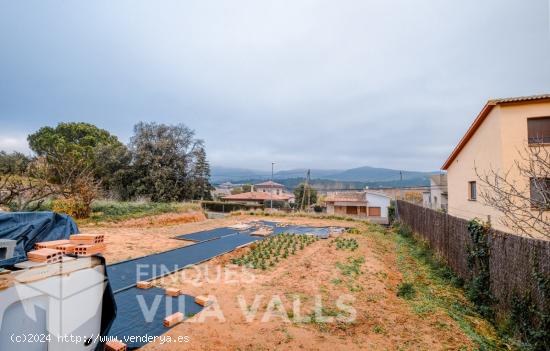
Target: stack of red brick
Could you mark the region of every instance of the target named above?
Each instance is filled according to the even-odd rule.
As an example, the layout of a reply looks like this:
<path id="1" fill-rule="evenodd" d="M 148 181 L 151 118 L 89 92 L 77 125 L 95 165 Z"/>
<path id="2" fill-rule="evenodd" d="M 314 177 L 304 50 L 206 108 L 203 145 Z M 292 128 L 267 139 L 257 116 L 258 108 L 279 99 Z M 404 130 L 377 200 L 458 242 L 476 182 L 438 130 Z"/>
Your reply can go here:
<path id="1" fill-rule="evenodd" d="M 35 243 L 35 250 L 28 252 L 27 256 L 30 261 L 38 262 L 55 263 L 61 261 L 64 254 L 73 254 L 79 256 L 89 256 L 101 253 L 107 248 L 104 242 L 104 235 L 100 234 L 78 234 L 74 235 L 71 235 L 69 240 L 59 240 Z"/>

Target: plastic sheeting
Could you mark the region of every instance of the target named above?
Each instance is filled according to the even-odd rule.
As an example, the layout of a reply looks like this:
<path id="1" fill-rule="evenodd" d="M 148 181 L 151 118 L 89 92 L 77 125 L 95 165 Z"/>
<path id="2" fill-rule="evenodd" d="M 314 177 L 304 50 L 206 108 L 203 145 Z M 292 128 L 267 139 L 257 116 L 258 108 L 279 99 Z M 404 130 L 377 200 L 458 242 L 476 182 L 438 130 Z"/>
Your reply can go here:
<path id="1" fill-rule="evenodd" d="M 220 228 L 216 229 L 197 232 L 189 234 L 181 235 L 174 238 L 179 239 L 199 242 L 216 239 L 220 238 L 224 236 L 231 235 L 238 233 L 238 231 L 234 229 L 230 228 Z"/>
<path id="2" fill-rule="evenodd" d="M 202 306 L 195 303 L 193 297 L 186 295 L 181 295 L 177 297 L 172 297 L 165 295 L 164 290 L 159 288 L 143 289 L 132 288 L 115 294 L 115 299 L 118 310 L 117 317 L 110 330 L 109 337 L 114 337 L 127 344 L 128 348 L 132 349 L 144 346 L 147 342 L 152 342 L 154 337 L 158 337 L 170 329 L 163 325 L 163 319 L 170 314 L 178 312 L 182 312 L 186 318 L 195 314 L 202 310 Z"/>
<path id="3" fill-rule="evenodd" d="M 277 226 L 278 222 L 266 221 L 257 221 L 256 223 L 261 226 L 266 226 L 271 227 L 273 231 L 272 235 L 275 235 L 284 233 L 301 235 L 306 234 L 310 234 L 318 236 L 322 238 L 328 238 L 330 231 L 341 230 L 343 228 L 325 227 L 314 227 L 294 225 Z M 250 234 L 258 229 L 254 227 L 246 230 L 239 230 L 227 227 L 224 228 L 221 228 L 176 236 L 177 239 L 187 240 L 201 242 L 241 233 L 242 234 Z"/>
<path id="4" fill-rule="evenodd" d="M 213 240 L 206 241 L 180 248 L 127 261 L 122 262 L 107 266 L 108 273 L 111 278 L 111 284 L 115 293 L 119 291 L 136 285 L 137 281 L 147 280 L 160 277 L 183 268 L 189 265 L 196 264 L 233 250 L 237 247 L 261 239 L 247 234 L 238 234 L 230 235 Z"/>
<path id="5" fill-rule="evenodd" d="M 0 264 L 14 264 L 20 261 L 26 260 L 26 253 L 34 248 L 35 243 L 45 241 L 68 239 L 69 235 L 79 233 L 78 228 L 76 224 L 70 216 L 65 215 L 52 212 L 9 212 L 5 213 L 0 213 L 0 239 L 9 239 L 17 241 L 14 259 L 7 263 L 0 262 Z"/>

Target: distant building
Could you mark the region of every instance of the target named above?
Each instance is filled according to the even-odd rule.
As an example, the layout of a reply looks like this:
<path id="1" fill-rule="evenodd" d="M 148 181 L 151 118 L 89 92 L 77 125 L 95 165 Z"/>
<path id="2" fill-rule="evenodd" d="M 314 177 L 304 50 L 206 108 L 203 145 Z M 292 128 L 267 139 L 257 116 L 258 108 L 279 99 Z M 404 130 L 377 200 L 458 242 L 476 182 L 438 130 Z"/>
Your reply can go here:
<path id="1" fill-rule="evenodd" d="M 423 206 L 433 209 L 447 211 L 448 205 L 447 177 L 446 174 L 439 174 L 430 176 L 430 187 L 428 191 L 423 192 Z"/>
<path id="2" fill-rule="evenodd" d="M 374 219 L 381 223 L 388 223 L 388 208 L 390 205 L 391 197 L 380 192 L 370 191 L 357 191 L 355 192 L 344 192 L 329 194 L 324 201 L 326 205 L 327 214 L 331 214 L 349 216 L 365 217 Z"/>
<path id="3" fill-rule="evenodd" d="M 226 196 L 231 195 L 231 189 L 229 188 L 217 187 L 212 191 L 212 196 L 213 194 L 214 198 L 222 198 Z"/>
<path id="4" fill-rule="evenodd" d="M 232 189 L 239 185 L 234 184 L 230 182 L 225 182 L 218 185 L 217 188 L 224 189 Z"/>
<path id="5" fill-rule="evenodd" d="M 265 182 L 253 185 L 253 191 L 259 192 L 270 193 L 276 195 L 281 195 L 284 193 L 285 187 L 284 185 L 271 181 L 267 181 Z"/>

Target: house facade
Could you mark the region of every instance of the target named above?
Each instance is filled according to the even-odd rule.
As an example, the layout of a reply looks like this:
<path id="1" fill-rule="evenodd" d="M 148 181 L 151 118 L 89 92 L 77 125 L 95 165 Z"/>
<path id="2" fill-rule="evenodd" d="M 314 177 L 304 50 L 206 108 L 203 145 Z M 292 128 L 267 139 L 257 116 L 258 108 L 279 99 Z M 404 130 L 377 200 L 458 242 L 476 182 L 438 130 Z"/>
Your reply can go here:
<path id="1" fill-rule="evenodd" d="M 423 206 L 436 210 L 447 211 L 448 201 L 447 176 L 446 174 L 439 174 L 430 176 L 430 188 L 422 193 L 423 201 Z"/>
<path id="2" fill-rule="evenodd" d="M 491 100 L 487 102 L 471 126 L 441 168 L 447 171 L 448 195 L 448 212 L 452 215 L 468 219 L 477 217 L 485 220 L 489 219 L 494 228 L 510 232 L 510 228 L 501 223 L 502 213 L 486 205 L 480 197 L 481 192 L 489 190 L 482 184 L 480 176 L 487 175 L 494 171 L 502 174 L 509 171 L 508 177 L 532 196 L 536 196 L 530 188 L 531 179 L 523 175 L 517 170 L 516 162 L 521 162 L 521 154 L 524 150 L 534 146 L 550 147 L 550 94 L 534 96 Z M 550 220 L 550 215 L 544 217 Z"/>
<path id="3" fill-rule="evenodd" d="M 359 192 L 346 192 L 329 194 L 324 200 L 327 214 L 332 214 L 336 215 L 365 217 L 375 219 L 381 223 L 388 223 L 388 208 L 390 205 L 391 198 L 388 196 L 379 192 L 365 191 L 361 191 Z"/>
<path id="4" fill-rule="evenodd" d="M 282 195 L 284 192 L 285 186 L 281 184 L 271 181 L 268 181 L 264 182 L 253 185 L 253 191 L 259 192 L 270 193 L 276 195 Z"/>

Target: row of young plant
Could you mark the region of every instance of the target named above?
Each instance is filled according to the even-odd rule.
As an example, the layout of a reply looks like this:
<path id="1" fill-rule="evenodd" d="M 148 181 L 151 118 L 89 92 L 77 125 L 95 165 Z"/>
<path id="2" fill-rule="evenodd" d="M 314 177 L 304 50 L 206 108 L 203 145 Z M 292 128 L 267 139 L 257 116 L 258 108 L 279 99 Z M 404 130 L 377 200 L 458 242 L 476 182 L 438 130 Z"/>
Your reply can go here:
<path id="1" fill-rule="evenodd" d="M 298 250 L 302 250 L 307 246 L 320 239 L 316 236 L 288 234 L 284 233 L 279 235 L 273 236 L 263 240 L 253 246 L 252 250 L 239 258 L 232 259 L 231 262 L 240 266 L 245 266 L 250 268 L 266 270 L 267 268 L 275 266 L 279 261 L 287 258 L 292 255 L 295 255 Z"/>
<path id="2" fill-rule="evenodd" d="M 345 250 L 354 251 L 358 249 L 359 245 L 356 239 L 352 238 L 345 238 L 339 237 L 331 241 L 331 244 L 335 246 L 337 250 Z"/>

